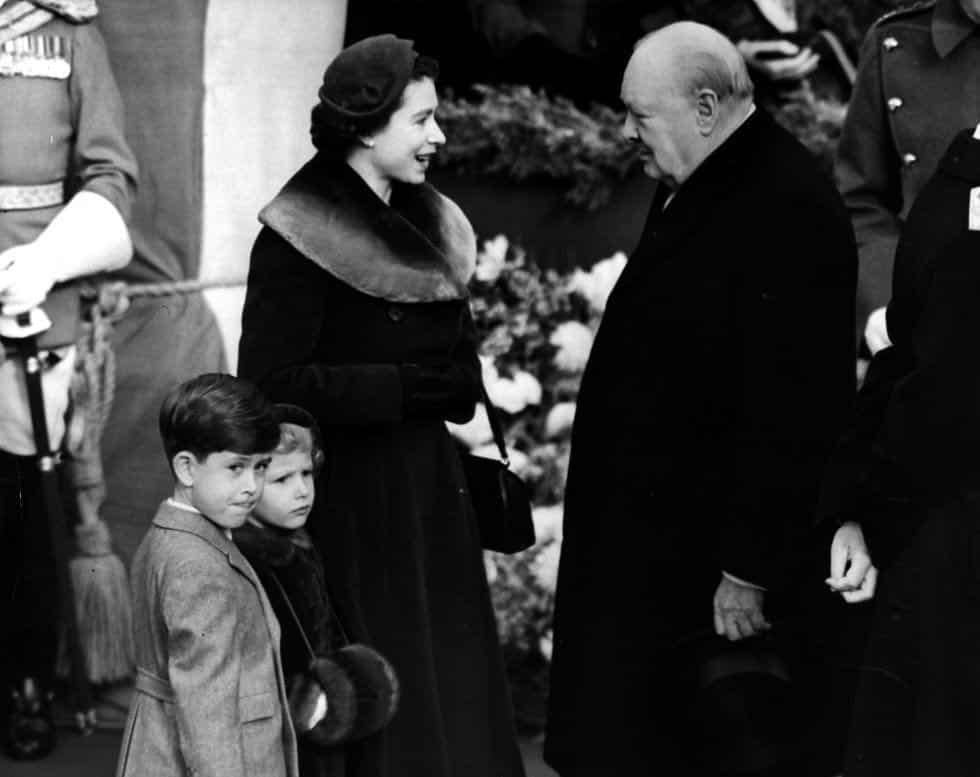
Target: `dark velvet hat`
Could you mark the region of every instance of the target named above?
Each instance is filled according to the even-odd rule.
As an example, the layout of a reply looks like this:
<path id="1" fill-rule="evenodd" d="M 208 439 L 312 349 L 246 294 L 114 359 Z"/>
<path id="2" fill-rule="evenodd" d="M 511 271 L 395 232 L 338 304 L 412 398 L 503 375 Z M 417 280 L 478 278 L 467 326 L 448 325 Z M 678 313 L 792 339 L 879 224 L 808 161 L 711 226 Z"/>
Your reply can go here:
<path id="1" fill-rule="evenodd" d="M 391 34 L 383 34 L 363 39 L 342 50 L 326 69 L 318 95 L 321 103 L 317 106 L 318 119 L 333 131 L 353 138 L 387 111 L 398 101 L 411 78 L 418 55 L 414 48 L 414 42 Z"/>

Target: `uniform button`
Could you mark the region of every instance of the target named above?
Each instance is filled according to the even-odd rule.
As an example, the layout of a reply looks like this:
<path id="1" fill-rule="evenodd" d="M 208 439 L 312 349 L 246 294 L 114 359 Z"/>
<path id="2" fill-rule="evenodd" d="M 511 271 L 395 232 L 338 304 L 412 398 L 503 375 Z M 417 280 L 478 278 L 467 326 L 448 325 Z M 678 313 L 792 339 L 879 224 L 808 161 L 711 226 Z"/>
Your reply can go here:
<path id="1" fill-rule="evenodd" d="M 387 308 L 387 314 L 389 318 L 392 322 L 397 323 L 403 319 L 404 315 L 404 312 L 399 306 L 393 305 Z"/>
<path id="2" fill-rule="evenodd" d="M 882 45 L 885 51 L 891 51 L 899 47 L 899 42 L 896 38 L 892 36 L 885 37 L 882 42 Z"/>
<path id="3" fill-rule="evenodd" d="M 914 165 L 918 160 L 917 154 L 912 153 L 907 153 L 902 156 L 903 162 L 906 166 Z"/>
<path id="4" fill-rule="evenodd" d="M 897 97 L 892 97 L 887 100 L 887 107 L 890 112 L 893 112 L 902 107 L 904 102 L 901 98 Z"/>

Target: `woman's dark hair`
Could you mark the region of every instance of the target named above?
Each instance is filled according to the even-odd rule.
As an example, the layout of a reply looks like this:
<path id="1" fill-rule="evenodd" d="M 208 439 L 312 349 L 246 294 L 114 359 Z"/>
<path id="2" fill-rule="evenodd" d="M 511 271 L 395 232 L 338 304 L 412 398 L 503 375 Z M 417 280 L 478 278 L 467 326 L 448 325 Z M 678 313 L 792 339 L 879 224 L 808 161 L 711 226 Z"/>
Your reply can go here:
<path id="1" fill-rule="evenodd" d="M 172 389 L 162 404 L 159 415 L 159 430 L 168 462 L 180 451 L 188 451 L 200 460 L 212 453 L 230 451 L 246 455 L 271 452 L 278 444 L 280 435 L 279 424 L 273 407 L 253 384 L 243 379 L 220 373 L 206 373 L 189 380 Z"/>
<path id="2" fill-rule="evenodd" d="M 393 102 L 384 110 L 352 125 L 349 131 L 338 130 L 328 119 L 326 114 L 331 109 L 322 101 L 312 108 L 310 132 L 313 144 L 320 153 L 332 159 L 344 159 L 356 145 L 359 137 L 371 135 L 385 127 L 395 112 L 403 105 L 404 90 L 398 100 Z M 417 82 L 427 78 L 436 81 L 439 74 L 439 63 L 433 58 L 419 55 L 415 60 L 409 82 Z"/>

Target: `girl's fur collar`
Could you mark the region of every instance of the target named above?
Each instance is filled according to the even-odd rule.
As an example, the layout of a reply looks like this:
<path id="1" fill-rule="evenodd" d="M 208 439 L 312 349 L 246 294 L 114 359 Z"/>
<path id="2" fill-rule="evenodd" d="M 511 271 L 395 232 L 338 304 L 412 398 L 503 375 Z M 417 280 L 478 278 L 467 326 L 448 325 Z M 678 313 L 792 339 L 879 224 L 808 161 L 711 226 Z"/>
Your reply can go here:
<path id="1" fill-rule="evenodd" d="M 346 162 L 330 162 L 317 155 L 300 170 L 259 214 L 259 220 L 290 243 L 297 251 L 345 283 L 366 294 L 395 302 L 425 302 L 464 299 L 475 264 L 476 242 L 474 231 L 459 207 L 428 184 L 417 185 L 395 184 L 390 205 L 384 203 Z"/>

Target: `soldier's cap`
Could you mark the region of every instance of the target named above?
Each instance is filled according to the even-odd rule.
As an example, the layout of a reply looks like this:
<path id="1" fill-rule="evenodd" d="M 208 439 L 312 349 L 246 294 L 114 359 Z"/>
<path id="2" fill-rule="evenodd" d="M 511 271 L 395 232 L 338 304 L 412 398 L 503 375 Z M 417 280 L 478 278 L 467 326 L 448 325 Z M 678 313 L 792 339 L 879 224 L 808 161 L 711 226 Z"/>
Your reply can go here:
<path id="1" fill-rule="evenodd" d="M 412 75 L 418 55 L 414 48 L 414 42 L 391 34 L 382 34 L 363 39 L 342 50 L 326 69 L 318 94 L 320 101 L 320 118 L 333 130 L 349 137 L 355 137 L 399 100 Z"/>

